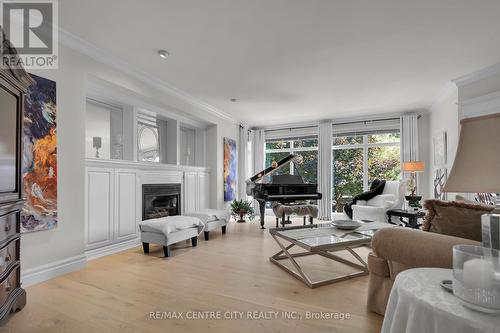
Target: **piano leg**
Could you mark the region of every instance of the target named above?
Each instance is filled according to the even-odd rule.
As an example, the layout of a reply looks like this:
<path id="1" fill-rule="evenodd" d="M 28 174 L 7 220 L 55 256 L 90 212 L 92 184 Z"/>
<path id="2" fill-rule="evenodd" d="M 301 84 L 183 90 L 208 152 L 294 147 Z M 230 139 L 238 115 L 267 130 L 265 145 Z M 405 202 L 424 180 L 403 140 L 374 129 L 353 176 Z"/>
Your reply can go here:
<path id="1" fill-rule="evenodd" d="M 265 211 L 265 201 L 259 201 L 260 219 L 261 229 L 267 229 L 264 227 Z"/>

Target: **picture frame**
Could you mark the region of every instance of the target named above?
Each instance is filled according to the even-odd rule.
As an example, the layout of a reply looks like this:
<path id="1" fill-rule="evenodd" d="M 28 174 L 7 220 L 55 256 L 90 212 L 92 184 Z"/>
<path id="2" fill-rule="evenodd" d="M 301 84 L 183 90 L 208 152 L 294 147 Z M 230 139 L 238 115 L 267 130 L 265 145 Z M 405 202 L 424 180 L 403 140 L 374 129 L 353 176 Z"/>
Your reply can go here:
<path id="1" fill-rule="evenodd" d="M 446 131 L 442 131 L 433 138 L 434 160 L 434 166 L 437 167 L 442 167 L 446 165 L 447 161 L 447 135 Z"/>

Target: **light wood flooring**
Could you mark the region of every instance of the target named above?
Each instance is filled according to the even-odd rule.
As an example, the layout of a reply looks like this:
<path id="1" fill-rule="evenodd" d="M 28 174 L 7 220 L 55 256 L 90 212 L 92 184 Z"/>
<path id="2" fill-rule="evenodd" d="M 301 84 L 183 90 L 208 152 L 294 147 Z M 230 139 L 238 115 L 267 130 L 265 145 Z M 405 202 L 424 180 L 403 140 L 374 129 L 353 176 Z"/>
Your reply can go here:
<path id="1" fill-rule="evenodd" d="M 366 300 L 368 277 L 361 277 L 314 289 L 309 288 L 270 262 L 268 258 L 279 250 L 268 230 L 261 230 L 258 222 L 241 224 L 231 223 L 225 236 L 219 230 L 211 232 L 211 240 L 207 242 L 200 237 L 197 248 L 192 248 L 188 242 L 180 244 L 173 249 L 171 258 L 163 258 L 162 247 L 152 246 L 150 255 L 144 255 L 140 247 L 91 261 L 86 269 L 71 273 L 27 288 L 28 304 L 21 312 L 17 313 L 1 328 L 0 332 L 121 332 L 218 332 L 379 332 L 383 318 L 366 310 Z M 310 256 L 299 259 L 313 278 L 327 278 L 333 273 L 345 272 L 352 269 L 318 256 Z M 243 319 L 198 320 L 180 319 L 149 319 L 152 311 L 169 312 L 183 312 L 184 317 L 191 311 L 219 311 L 224 316 L 242 314 Z M 323 313 L 348 313 L 351 318 L 346 320 L 324 319 L 305 319 L 306 312 Z M 248 313 L 253 311 L 278 312 L 278 319 L 252 320 Z M 302 320 L 281 318 L 287 314 L 291 316 L 302 316 Z M 362 248 L 358 251 L 366 257 L 370 249 Z M 268 228 L 273 227 L 275 219 L 265 221 Z M 297 219 L 294 223 L 303 223 Z"/>

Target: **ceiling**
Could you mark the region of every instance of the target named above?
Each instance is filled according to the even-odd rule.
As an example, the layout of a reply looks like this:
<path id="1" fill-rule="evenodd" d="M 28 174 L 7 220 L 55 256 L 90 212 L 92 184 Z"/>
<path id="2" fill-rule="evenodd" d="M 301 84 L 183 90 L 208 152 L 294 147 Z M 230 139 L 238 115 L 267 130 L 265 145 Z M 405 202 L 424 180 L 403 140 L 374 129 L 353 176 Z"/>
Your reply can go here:
<path id="1" fill-rule="evenodd" d="M 253 126 L 261 126 L 409 110 L 427 107 L 447 81 L 500 61 L 500 0 L 466 0 L 240 0 L 106 0 L 59 0 L 60 24 L 63 29 L 126 61 L 144 71 L 197 98 L 238 120 Z M 163 61 L 156 53 L 158 49 L 167 49 L 172 56 Z"/>

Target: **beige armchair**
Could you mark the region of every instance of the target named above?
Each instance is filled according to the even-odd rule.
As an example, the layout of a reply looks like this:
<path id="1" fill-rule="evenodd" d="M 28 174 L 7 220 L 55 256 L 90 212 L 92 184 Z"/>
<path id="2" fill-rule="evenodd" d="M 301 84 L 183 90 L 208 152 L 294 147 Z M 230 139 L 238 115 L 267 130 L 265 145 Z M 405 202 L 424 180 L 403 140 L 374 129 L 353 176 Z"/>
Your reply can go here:
<path id="1" fill-rule="evenodd" d="M 368 260 L 368 266 L 370 272 L 368 294 L 368 309 L 376 313 L 384 315 L 389 295 L 396 276 L 399 272 L 412 268 L 425 267 L 452 268 L 452 246 L 459 244 L 467 244 L 478 245 L 479 242 L 462 238 L 412 229 L 404 228 L 385 228 L 376 232 L 372 240 L 372 253 L 370 253 Z"/>

